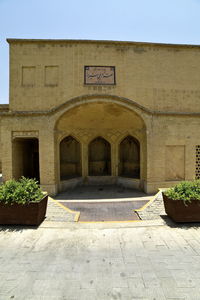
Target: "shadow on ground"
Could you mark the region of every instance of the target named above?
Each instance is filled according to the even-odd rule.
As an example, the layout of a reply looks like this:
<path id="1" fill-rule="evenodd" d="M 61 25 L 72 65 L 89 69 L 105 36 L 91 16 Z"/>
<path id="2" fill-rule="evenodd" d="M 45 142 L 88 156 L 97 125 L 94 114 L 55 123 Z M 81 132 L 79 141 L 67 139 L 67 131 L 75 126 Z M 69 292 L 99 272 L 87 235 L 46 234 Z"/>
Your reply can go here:
<path id="1" fill-rule="evenodd" d="M 28 230 L 33 229 L 31 230 L 36 230 L 40 227 L 38 226 L 33 226 L 17 225 L 0 225 L 0 232 L 23 232 L 24 230 Z"/>
<path id="2" fill-rule="evenodd" d="M 166 225 L 172 228 L 181 228 L 185 229 L 196 228 L 196 229 L 200 227 L 200 223 L 196 222 L 191 222 L 185 223 L 187 222 L 181 222 L 177 223 L 172 220 L 171 218 L 166 215 L 160 215 L 160 216 L 164 221 Z"/>
<path id="3" fill-rule="evenodd" d="M 128 188 L 122 187 L 115 185 L 97 186 L 93 185 L 95 186 L 77 186 L 76 188 L 70 189 L 65 192 L 61 193 L 54 197 L 54 199 L 60 200 L 64 199 L 65 200 L 82 200 L 101 199 L 110 199 L 131 198 L 135 198 L 146 197 L 148 196 L 144 192 Z"/>

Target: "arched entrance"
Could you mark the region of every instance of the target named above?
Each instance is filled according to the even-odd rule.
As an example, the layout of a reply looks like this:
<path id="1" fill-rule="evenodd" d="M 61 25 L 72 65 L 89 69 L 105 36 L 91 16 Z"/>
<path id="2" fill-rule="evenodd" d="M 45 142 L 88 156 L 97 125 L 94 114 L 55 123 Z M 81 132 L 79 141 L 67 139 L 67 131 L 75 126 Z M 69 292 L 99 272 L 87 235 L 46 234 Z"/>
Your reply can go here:
<path id="1" fill-rule="evenodd" d="M 71 136 L 66 136 L 60 143 L 60 179 L 63 180 L 81 176 L 81 157 L 80 144 L 76 139 Z"/>
<path id="2" fill-rule="evenodd" d="M 77 140 L 70 138 L 70 142 L 73 140 L 74 146 L 71 157 L 78 153 L 75 158 L 69 160 L 69 156 L 62 155 L 62 152 L 68 153 L 69 149 L 61 152 L 62 144 L 57 148 L 60 154 L 58 158 L 61 162 L 58 172 L 60 181 L 57 183 L 61 191 L 77 184 L 109 184 L 126 184 L 132 187 L 143 189 L 145 182 L 147 173 L 146 152 L 146 127 L 142 117 L 127 105 L 118 104 L 111 100 L 106 99 L 105 101 L 85 101 L 73 106 L 58 117 L 55 128 L 57 143 L 61 140 L 63 136 L 75 136 Z M 75 180 L 66 182 L 68 179 L 77 177 Z M 73 166 L 68 167 L 72 162 Z"/>
<path id="3" fill-rule="evenodd" d="M 119 176 L 139 179 L 140 177 L 140 146 L 139 141 L 131 136 L 128 136 L 122 140 L 119 146 Z"/>
<path id="4" fill-rule="evenodd" d="M 13 177 L 17 180 L 21 178 L 22 176 L 35 179 L 39 182 L 40 182 L 39 169 L 39 143 L 37 138 L 15 138 L 12 143 L 13 168 Z"/>
<path id="5" fill-rule="evenodd" d="M 109 143 L 105 139 L 101 137 L 98 137 L 89 143 L 89 176 L 100 176 L 111 175 L 111 148 Z"/>

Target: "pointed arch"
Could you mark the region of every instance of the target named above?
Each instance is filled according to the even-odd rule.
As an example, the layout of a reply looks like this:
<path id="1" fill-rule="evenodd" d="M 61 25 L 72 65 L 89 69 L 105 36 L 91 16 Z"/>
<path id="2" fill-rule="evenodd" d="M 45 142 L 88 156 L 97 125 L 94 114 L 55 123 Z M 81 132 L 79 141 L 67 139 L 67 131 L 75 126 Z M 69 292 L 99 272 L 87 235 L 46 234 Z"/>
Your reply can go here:
<path id="1" fill-rule="evenodd" d="M 63 180 L 81 176 L 81 148 L 80 144 L 75 138 L 70 135 L 62 139 L 60 143 L 60 179 Z"/>
<path id="2" fill-rule="evenodd" d="M 90 142 L 88 147 L 89 157 L 89 176 L 102 176 L 111 175 L 111 148 L 110 144 L 107 140 L 100 136 L 98 136 Z"/>
<path id="3" fill-rule="evenodd" d="M 129 110 L 134 112 L 142 121 L 144 124 L 145 129 L 146 127 L 146 116 L 150 114 L 151 116 L 152 112 L 150 110 L 145 107 L 144 107 L 134 100 L 119 96 L 107 94 L 88 94 L 86 95 L 79 96 L 69 99 L 61 104 L 49 111 L 47 112 L 50 114 L 55 114 L 56 117 L 54 127 L 57 128 L 59 120 L 65 115 L 65 113 L 74 108 L 77 107 L 81 106 L 85 104 L 100 103 L 111 103 L 116 104 Z"/>
<path id="4" fill-rule="evenodd" d="M 130 135 L 128 135 L 123 139 L 119 145 L 119 176 L 133 178 L 140 178 L 140 144 L 138 140 Z"/>

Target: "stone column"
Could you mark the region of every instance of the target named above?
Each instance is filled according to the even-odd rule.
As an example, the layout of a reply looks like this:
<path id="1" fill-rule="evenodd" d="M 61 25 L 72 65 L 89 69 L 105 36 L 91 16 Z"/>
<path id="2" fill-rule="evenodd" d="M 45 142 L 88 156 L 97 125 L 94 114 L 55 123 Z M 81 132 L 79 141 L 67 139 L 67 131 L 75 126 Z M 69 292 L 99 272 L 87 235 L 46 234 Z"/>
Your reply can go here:
<path id="1" fill-rule="evenodd" d="M 118 156 L 118 146 L 114 143 L 112 143 L 111 146 L 111 175 L 114 176 L 118 176 L 118 163 L 119 165 Z"/>
<path id="2" fill-rule="evenodd" d="M 81 149 L 81 155 L 82 171 L 82 177 L 84 177 L 88 176 L 88 145 L 86 144 L 82 144 Z"/>

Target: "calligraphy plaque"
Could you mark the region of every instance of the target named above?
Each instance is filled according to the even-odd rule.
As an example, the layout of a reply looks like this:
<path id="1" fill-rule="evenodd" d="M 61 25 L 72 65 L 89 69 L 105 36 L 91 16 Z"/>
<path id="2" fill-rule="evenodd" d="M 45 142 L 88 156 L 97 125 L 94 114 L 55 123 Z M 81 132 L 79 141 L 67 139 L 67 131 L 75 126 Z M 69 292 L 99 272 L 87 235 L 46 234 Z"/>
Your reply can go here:
<path id="1" fill-rule="evenodd" d="M 114 85 L 116 84 L 115 77 L 115 67 L 113 66 L 85 66 L 84 69 L 84 84 L 93 85 Z"/>

